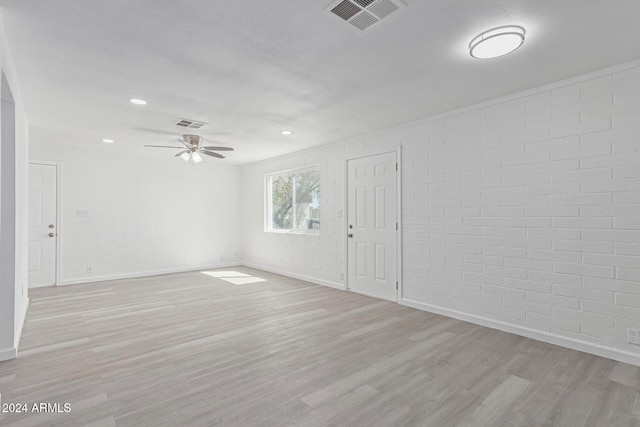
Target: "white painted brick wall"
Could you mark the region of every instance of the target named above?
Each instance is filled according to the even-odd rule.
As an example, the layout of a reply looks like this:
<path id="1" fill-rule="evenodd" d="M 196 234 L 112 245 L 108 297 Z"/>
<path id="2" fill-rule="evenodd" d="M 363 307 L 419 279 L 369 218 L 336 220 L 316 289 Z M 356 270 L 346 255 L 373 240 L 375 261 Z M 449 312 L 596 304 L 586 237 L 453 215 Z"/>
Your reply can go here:
<path id="1" fill-rule="evenodd" d="M 142 274 L 151 274 L 175 270 L 186 270 L 240 262 L 241 250 L 241 229 L 238 217 L 241 170 L 238 166 L 203 164 L 192 166 L 170 156 L 163 158 L 128 154 L 106 149 L 89 149 L 51 144 L 43 144 L 36 141 L 29 146 L 32 159 L 57 161 L 62 167 L 62 201 L 59 233 L 61 241 L 61 264 L 60 279 L 63 284 Z M 78 209 L 90 211 L 90 217 L 77 217 Z M 91 267 L 92 273 L 87 273 L 87 267 Z"/>
<path id="2" fill-rule="evenodd" d="M 344 208 L 344 172 L 346 158 L 369 152 L 402 146 L 403 297 L 413 301 L 640 355 L 640 347 L 626 344 L 626 327 L 640 328 L 640 68 L 634 63 L 624 70 L 599 73 L 598 77 L 579 79 L 450 114 L 367 137 L 244 167 L 245 261 L 336 282 L 344 271 L 344 221 L 335 214 Z M 269 172 L 312 164 L 322 164 L 322 229 L 320 237 L 271 235 L 263 232 L 263 175 Z M 319 258 L 299 256 L 303 248 L 315 250 Z M 332 257 L 327 269 L 321 267 L 329 253 Z"/>

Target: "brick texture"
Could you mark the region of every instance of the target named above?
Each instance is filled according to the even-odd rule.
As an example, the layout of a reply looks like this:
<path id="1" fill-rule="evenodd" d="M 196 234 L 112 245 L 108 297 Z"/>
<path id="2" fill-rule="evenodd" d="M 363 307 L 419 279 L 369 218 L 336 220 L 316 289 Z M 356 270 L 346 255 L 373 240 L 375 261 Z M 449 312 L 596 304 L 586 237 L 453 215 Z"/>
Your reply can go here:
<path id="1" fill-rule="evenodd" d="M 626 344 L 626 327 L 640 328 L 640 119 L 640 68 L 632 68 L 548 89 L 435 118 L 363 138 L 244 167 L 244 261 L 333 281 L 341 281 L 344 273 L 345 159 L 361 154 L 402 147 L 402 204 L 403 298 L 638 354 L 640 347 Z M 264 173 L 318 163 L 322 171 L 322 227 L 320 236 L 273 235 L 263 231 Z"/>

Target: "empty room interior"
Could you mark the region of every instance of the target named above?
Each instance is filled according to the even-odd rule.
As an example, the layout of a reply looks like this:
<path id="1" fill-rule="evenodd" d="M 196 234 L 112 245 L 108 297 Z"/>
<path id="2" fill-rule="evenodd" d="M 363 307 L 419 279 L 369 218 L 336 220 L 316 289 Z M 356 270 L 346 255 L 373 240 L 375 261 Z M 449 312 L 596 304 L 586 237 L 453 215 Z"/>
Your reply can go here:
<path id="1" fill-rule="evenodd" d="M 169 1 L 165 0 L 0 0 L 0 426 L 306 426 L 640 426 L 640 25 L 640 2 L 633 0 L 467 0 Z"/>

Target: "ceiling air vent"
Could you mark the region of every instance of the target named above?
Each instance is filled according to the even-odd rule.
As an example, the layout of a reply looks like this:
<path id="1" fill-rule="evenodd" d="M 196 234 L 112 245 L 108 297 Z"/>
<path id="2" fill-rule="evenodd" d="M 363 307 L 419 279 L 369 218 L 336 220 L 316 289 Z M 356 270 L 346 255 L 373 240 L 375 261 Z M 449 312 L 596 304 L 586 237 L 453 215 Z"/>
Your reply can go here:
<path id="1" fill-rule="evenodd" d="M 338 0 L 330 5 L 326 10 L 330 12 L 334 15 L 351 24 L 352 28 L 363 31 L 369 28 L 392 13 L 405 5 L 402 0 Z"/>
<path id="2" fill-rule="evenodd" d="M 378 22 L 379 20 L 369 13 L 367 12 L 360 13 L 350 21 L 350 24 L 361 30 L 365 30 L 372 25 Z"/>
<path id="3" fill-rule="evenodd" d="M 178 126 L 186 128 L 195 129 L 199 129 L 205 126 L 207 123 L 194 120 L 186 119 L 180 119 L 179 121 L 175 123 L 177 127 Z"/>
<path id="4" fill-rule="evenodd" d="M 400 7 L 390 0 L 379 0 L 369 8 L 368 7 L 368 11 L 375 15 L 378 19 L 382 19 L 389 15 L 395 11 Z"/>
<path id="5" fill-rule="evenodd" d="M 354 0 L 356 3 L 363 7 L 367 7 L 368 6 L 376 0 Z"/>
<path id="6" fill-rule="evenodd" d="M 362 10 L 362 9 L 355 5 L 351 2 L 347 0 L 344 0 L 331 9 L 331 12 L 338 16 L 344 20 L 348 20 L 349 19 Z"/>

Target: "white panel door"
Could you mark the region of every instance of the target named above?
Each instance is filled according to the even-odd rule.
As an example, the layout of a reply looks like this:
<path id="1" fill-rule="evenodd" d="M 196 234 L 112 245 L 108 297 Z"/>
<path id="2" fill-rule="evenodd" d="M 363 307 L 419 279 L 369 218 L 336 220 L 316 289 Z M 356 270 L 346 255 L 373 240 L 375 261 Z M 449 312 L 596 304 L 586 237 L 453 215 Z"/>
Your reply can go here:
<path id="1" fill-rule="evenodd" d="M 29 200 L 28 221 L 29 231 L 28 252 L 29 288 L 55 285 L 56 265 L 56 251 L 57 229 L 56 206 L 56 165 L 29 164 Z"/>
<path id="2" fill-rule="evenodd" d="M 387 300 L 397 301 L 397 234 L 397 186 L 396 153 L 392 152 L 355 159 L 348 160 L 347 171 L 348 210 L 347 214 L 348 266 L 348 290 Z"/>

